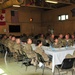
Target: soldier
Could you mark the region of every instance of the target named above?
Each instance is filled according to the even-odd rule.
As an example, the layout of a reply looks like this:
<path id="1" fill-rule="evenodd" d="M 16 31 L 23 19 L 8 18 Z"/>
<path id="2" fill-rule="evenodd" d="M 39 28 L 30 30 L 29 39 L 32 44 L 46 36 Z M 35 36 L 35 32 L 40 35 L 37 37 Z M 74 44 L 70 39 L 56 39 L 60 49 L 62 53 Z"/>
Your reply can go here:
<path id="1" fill-rule="evenodd" d="M 12 36 L 11 40 L 8 42 L 8 46 L 7 46 L 11 52 L 14 52 L 14 49 L 13 49 L 15 42 L 16 39 L 15 36 Z"/>
<path id="2" fill-rule="evenodd" d="M 74 45 L 75 42 L 75 37 L 73 33 L 71 36 L 71 38 Z"/>
<path id="3" fill-rule="evenodd" d="M 8 47 L 8 42 L 11 41 L 12 37 L 12 35 L 8 35 L 10 36 L 5 40 L 5 46 Z"/>
<path id="4" fill-rule="evenodd" d="M 17 38 L 15 43 L 13 47 L 15 53 L 16 52 L 18 55 L 18 50 L 22 55 L 21 48 L 22 50 L 21 40 L 18 38 Z"/>
<path id="5" fill-rule="evenodd" d="M 55 38 L 55 42 L 53 43 L 53 47 L 56 48 L 61 48 L 63 44 L 64 43 L 59 43 L 58 38 Z"/>
<path id="6" fill-rule="evenodd" d="M 3 35 L 1 42 L 4 46 L 5 43 L 6 38 L 7 40 L 7 35 L 5 35 L 7 34 Z"/>
<path id="7" fill-rule="evenodd" d="M 61 42 L 63 47 L 63 42 L 64 42 L 63 38 L 63 34 L 59 34 L 58 42 L 61 44 Z"/>
<path id="8" fill-rule="evenodd" d="M 49 59 L 47 55 L 46 53 L 45 55 L 45 53 L 41 46 L 42 46 L 42 41 L 41 40 L 37 40 L 36 46 L 38 47 L 36 48 L 35 52 L 41 54 L 39 55 L 43 55 L 42 56 L 45 61 L 49 61 Z"/>
<path id="9" fill-rule="evenodd" d="M 23 50 L 26 54 L 28 57 L 29 58 L 33 59 L 31 60 L 31 64 L 36 65 L 37 59 L 37 55 L 33 50 L 31 45 L 32 43 L 32 39 L 30 38 L 28 38 L 26 44 L 23 48 Z"/>
<path id="10" fill-rule="evenodd" d="M 49 39 L 50 40 L 50 44 L 53 44 L 54 42 L 55 35 L 53 34 L 52 34 Z"/>
<path id="11" fill-rule="evenodd" d="M 46 43 L 45 36 L 42 34 L 41 33 L 39 40 L 41 40 L 44 46 Z"/>
<path id="12" fill-rule="evenodd" d="M 63 45 L 66 46 L 72 46 L 73 44 L 72 39 L 70 39 L 68 34 L 66 34 L 65 37 Z"/>
<path id="13" fill-rule="evenodd" d="M 47 35 L 45 41 L 46 39 L 46 45 L 44 46 L 49 46 L 50 44 L 49 35 Z"/>
<path id="14" fill-rule="evenodd" d="M 32 50 L 32 45 L 31 47 L 32 42 L 31 38 L 28 38 L 27 41 L 26 45 L 23 47 L 23 51 L 27 54 L 28 58 L 32 58 L 36 57 L 36 53 Z"/>
<path id="15" fill-rule="evenodd" d="M 47 67 L 51 68 L 52 64 L 48 56 L 44 51 L 41 46 L 42 46 L 42 41 L 41 40 L 37 40 L 37 44 L 36 42 L 37 47 L 35 51 L 35 52 L 40 54 L 46 62 L 45 65 Z"/>
<path id="16" fill-rule="evenodd" d="M 22 56 L 22 49 L 21 40 L 18 38 L 17 38 L 15 43 L 13 47 L 14 51 L 14 54 L 13 55 L 16 60 L 18 55 L 19 57 L 19 52 Z"/>

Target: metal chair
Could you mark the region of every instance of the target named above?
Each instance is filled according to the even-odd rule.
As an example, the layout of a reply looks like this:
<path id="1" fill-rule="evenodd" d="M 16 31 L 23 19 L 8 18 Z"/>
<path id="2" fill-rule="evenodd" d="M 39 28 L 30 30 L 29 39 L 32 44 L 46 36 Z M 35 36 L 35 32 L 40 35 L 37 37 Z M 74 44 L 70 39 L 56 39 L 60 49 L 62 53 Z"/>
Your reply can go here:
<path id="1" fill-rule="evenodd" d="M 4 46 L 4 50 L 6 51 L 5 54 L 6 59 L 4 60 L 6 60 L 8 56 L 9 59 L 9 63 L 10 61 L 10 60 L 13 56 L 13 54 L 8 47 Z"/>
<path id="2" fill-rule="evenodd" d="M 66 71 L 67 74 L 68 71 L 72 71 L 72 75 L 73 75 L 73 70 L 74 72 L 73 65 L 73 64 L 75 60 L 75 58 L 65 58 L 62 63 L 61 65 L 57 65 L 55 66 L 58 70 L 59 75 L 61 75 L 59 74 L 63 71 Z M 54 74 L 56 75 L 55 72 Z"/>
<path id="3" fill-rule="evenodd" d="M 74 50 L 73 55 L 75 58 L 75 52 Z"/>
<path id="4" fill-rule="evenodd" d="M 44 75 L 45 63 L 45 62 L 42 56 L 38 53 L 36 53 L 37 55 L 37 62 L 35 67 L 36 67 L 35 71 L 38 69 L 38 65 L 40 62 L 43 63 L 43 66 L 41 66 L 42 70 L 43 70 L 42 75 Z"/>
<path id="5" fill-rule="evenodd" d="M 25 65 L 26 67 L 26 71 L 29 65 L 30 67 L 32 65 L 31 62 L 32 59 L 30 58 L 28 58 L 27 54 L 22 50 L 21 49 L 22 54 L 20 55 L 23 57 L 22 62 L 22 66 Z"/>
<path id="6" fill-rule="evenodd" d="M 37 61 L 36 68 L 35 72 L 37 70 L 39 62 L 40 64 L 40 62 L 44 65 L 41 66 L 42 70 L 43 70 L 42 75 L 44 75 L 44 70 L 46 66 L 45 65 L 46 62 L 50 63 L 50 61 L 45 61 L 42 56 L 38 53 L 36 53 L 37 55 Z"/>
<path id="7" fill-rule="evenodd" d="M 0 43 L 0 52 L 2 55 L 3 56 L 4 56 L 6 51 L 5 50 L 4 45 Z"/>

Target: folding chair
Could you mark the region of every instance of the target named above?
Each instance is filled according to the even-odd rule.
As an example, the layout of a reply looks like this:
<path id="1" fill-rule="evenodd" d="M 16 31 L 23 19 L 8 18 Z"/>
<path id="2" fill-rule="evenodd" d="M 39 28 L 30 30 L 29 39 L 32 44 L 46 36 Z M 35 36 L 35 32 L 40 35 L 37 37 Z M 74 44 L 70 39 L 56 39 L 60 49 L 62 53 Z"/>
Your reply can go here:
<path id="1" fill-rule="evenodd" d="M 42 56 L 38 53 L 36 53 L 37 55 L 37 60 L 36 69 L 36 71 L 40 62 L 43 64 L 41 67 L 43 71 L 42 74 L 43 75 L 44 75 L 44 70 L 46 66 L 45 65 L 46 62 L 49 62 L 50 64 L 50 61 L 45 61 Z"/>
<path id="2" fill-rule="evenodd" d="M 73 75 L 73 71 L 74 71 L 73 66 L 73 64 L 75 60 L 75 58 L 65 58 L 62 63 L 61 65 L 57 65 L 55 66 L 58 70 L 59 75 L 61 75 L 59 74 L 63 71 L 66 71 L 66 74 L 69 70 L 70 72 L 71 70 L 72 74 Z M 56 75 L 56 74 L 55 73 L 55 75 Z"/>

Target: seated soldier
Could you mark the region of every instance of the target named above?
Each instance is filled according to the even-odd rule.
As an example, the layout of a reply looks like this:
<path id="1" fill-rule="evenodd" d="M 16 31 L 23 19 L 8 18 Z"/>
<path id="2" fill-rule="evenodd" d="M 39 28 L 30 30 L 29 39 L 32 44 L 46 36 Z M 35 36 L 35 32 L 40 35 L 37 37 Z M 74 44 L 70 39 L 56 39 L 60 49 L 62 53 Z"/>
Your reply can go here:
<path id="1" fill-rule="evenodd" d="M 42 46 L 42 41 L 41 40 L 37 40 L 36 46 L 38 47 L 36 48 L 35 52 L 41 54 L 39 55 L 43 55 L 42 56 L 45 61 L 49 61 L 49 59 L 47 55 L 46 53 L 45 55 L 45 53 L 41 46 Z"/>
<path id="2" fill-rule="evenodd" d="M 15 36 L 12 36 L 11 40 L 9 42 L 8 40 L 8 45 L 7 46 L 12 53 L 14 52 L 14 49 L 13 49 L 15 42 L 16 39 Z"/>
<path id="3" fill-rule="evenodd" d="M 40 54 L 46 62 L 45 64 L 47 68 L 48 67 L 51 68 L 51 64 L 48 56 L 44 51 L 41 46 L 42 46 L 42 41 L 41 40 L 37 40 L 37 44 L 36 42 L 37 47 L 35 51 L 35 52 Z"/>
<path id="4" fill-rule="evenodd" d="M 72 46 L 73 44 L 72 39 L 70 39 L 68 34 L 66 34 L 65 37 L 63 45 L 66 46 Z"/>
<path id="5" fill-rule="evenodd" d="M 46 43 L 45 36 L 42 34 L 41 33 L 39 40 L 41 40 L 43 45 L 47 44 Z"/>
<path id="6" fill-rule="evenodd" d="M 59 34 L 58 40 L 61 45 L 62 42 L 62 45 L 64 40 L 63 39 L 63 34 Z"/>
<path id="7" fill-rule="evenodd" d="M 11 41 L 12 37 L 12 35 L 8 35 L 10 36 L 5 40 L 5 46 L 8 47 L 8 43 Z"/>
<path id="8" fill-rule="evenodd" d="M 55 38 L 55 42 L 53 43 L 53 47 L 56 48 L 61 48 L 63 45 L 63 43 L 59 43 L 58 38 Z"/>
<path id="9" fill-rule="evenodd" d="M 54 42 L 55 35 L 53 34 L 51 34 L 49 40 L 50 40 L 50 44 L 53 44 Z"/>
<path id="10" fill-rule="evenodd" d="M 17 56 L 20 54 L 18 53 L 22 54 L 22 50 L 21 52 L 22 48 L 21 42 L 19 38 L 17 38 L 15 43 L 13 47 L 14 51 L 14 58 L 17 59 Z"/>
<path id="11" fill-rule="evenodd" d="M 74 45 L 75 43 L 75 37 L 73 33 L 71 36 L 71 38 Z"/>
<path id="12" fill-rule="evenodd" d="M 6 34 L 4 35 L 3 36 L 0 42 L 2 42 L 0 43 L 4 45 L 5 43 L 6 38 L 7 40 L 7 35 Z"/>
<path id="13" fill-rule="evenodd" d="M 27 54 L 28 58 L 31 58 L 32 60 L 31 64 L 35 64 L 34 65 L 36 64 L 35 61 L 37 59 L 37 55 L 36 54 L 33 50 L 31 45 L 32 43 L 32 39 L 30 38 L 28 38 L 26 43 L 24 47 L 23 46 L 23 51 Z M 35 59 L 35 60 L 34 61 L 34 59 Z"/>

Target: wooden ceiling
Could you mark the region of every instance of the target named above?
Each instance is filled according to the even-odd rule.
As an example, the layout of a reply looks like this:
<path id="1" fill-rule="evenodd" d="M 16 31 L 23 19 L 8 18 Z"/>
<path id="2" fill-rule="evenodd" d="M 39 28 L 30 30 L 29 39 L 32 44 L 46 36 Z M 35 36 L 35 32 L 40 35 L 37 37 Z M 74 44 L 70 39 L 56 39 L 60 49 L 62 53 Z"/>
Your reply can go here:
<path id="1" fill-rule="evenodd" d="M 21 6 L 36 7 L 38 8 L 51 9 L 55 9 L 68 6 L 72 4 L 75 4 L 75 0 L 51 0 L 53 1 L 57 1 L 59 3 L 55 4 L 46 2 L 46 0 L 24 0 L 24 2 Z M 9 0 L 0 0 L 0 4 L 3 4 L 1 3 L 5 2 Z M 18 0 L 18 1 L 19 1 L 20 0 Z"/>
<path id="2" fill-rule="evenodd" d="M 44 0 L 24 0 L 25 5 L 24 3 L 23 5 L 31 7 L 35 7 L 48 9 L 54 9 L 63 7 L 68 6 L 72 4 L 75 4 L 75 0 L 51 0 L 53 1 L 57 1 L 58 3 L 57 4 L 49 3 Z"/>

